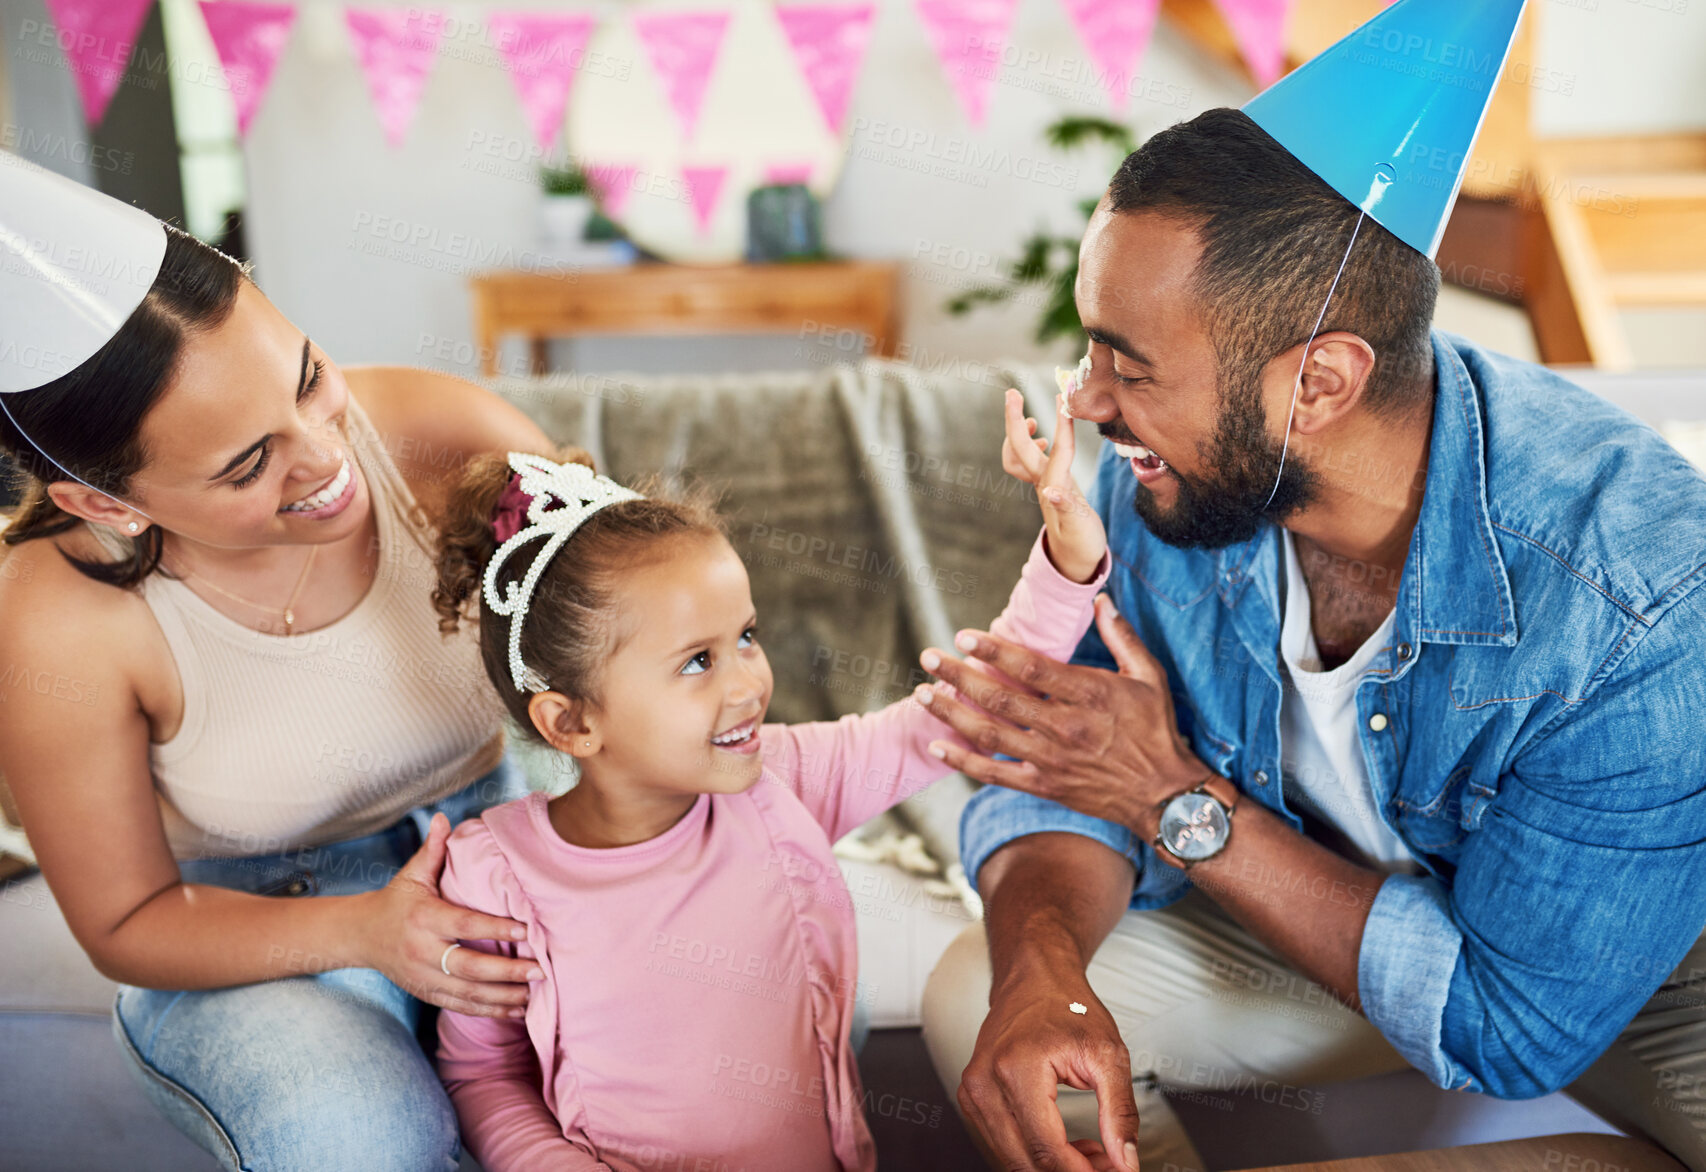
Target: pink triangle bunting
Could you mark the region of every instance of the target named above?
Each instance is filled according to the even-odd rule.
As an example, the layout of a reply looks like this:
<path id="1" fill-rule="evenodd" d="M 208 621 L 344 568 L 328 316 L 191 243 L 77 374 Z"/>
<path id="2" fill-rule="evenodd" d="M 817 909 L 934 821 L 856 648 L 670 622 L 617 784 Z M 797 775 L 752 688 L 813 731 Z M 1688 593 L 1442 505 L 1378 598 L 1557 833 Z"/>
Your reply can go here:
<path id="1" fill-rule="evenodd" d="M 415 8 L 363 9 L 349 8 L 344 15 L 354 41 L 357 55 L 388 144 L 394 148 L 402 143 L 412 122 L 434 61 L 445 23 L 440 12 Z"/>
<path id="2" fill-rule="evenodd" d="M 1215 0 L 1215 4 L 1228 24 L 1241 53 L 1260 89 L 1265 89 L 1284 74 L 1284 34 L 1286 21 L 1291 5 L 1290 0 Z"/>
<path id="3" fill-rule="evenodd" d="M 633 165 L 599 164 L 587 164 L 582 168 L 604 214 L 612 220 L 620 220 L 629 197 L 632 193 L 632 180 L 638 169 Z"/>
<path id="4" fill-rule="evenodd" d="M 57 40 L 65 52 L 89 127 L 99 126 L 128 66 L 134 44 L 153 0 L 46 0 L 47 11 L 59 33 Z"/>
<path id="5" fill-rule="evenodd" d="M 247 0 L 201 0 L 200 6 L 206 26 L 218 56 L 235 104 L 239 136 L 246 137 L 287 42 L 295 14 L 291 4 L 252 3 Z"/>
<path id="6" fill-rule="evenodd" d="M 719 204 L 729 170 L 728 166 L 684 166 L 681 171 L 687 187 L 698 230 L 701 235 L 706 234 Z"/>
<path id="7" fill-rule="evenodd" d="M 710 77 L 729 23 L 730 15 L 725 11 L 640 13 L 634 16 L 635 27 L 653 66 L 662 79 L 671 106 L 680 122 L 685 141 L 693 140 Z"/>
<path id="8" fill-rule="evenodd" d="M 764 170 L 764 177 L 766 185 L 807 184 L 816 169 L 816 163 L 808 162 L 788 162 L 767 164 Z"/>
<path id="9" fill-rule="evenodd" d="M 840 136 L 848 105 L 870 38 L 874 7 L 868 3 L 850 4 L 798 5 L 775 8 L 776 16 L 794 52 L 795 59 L 815 98 L 832 134 Z"/>
<path id="10" fill-rule="evenodd" d="M 998 73 L 1001 52 L 1013 19 L 1018 0 L 916 0 L 916 7 L 944 71 L 972 125 L 983 126 L 988 100 Z"/>
<path id="11" fill-rule="evenodd" d="M 592 14 L 529 12 L 493 12 L 485 18 L 486 27 L 494 36 L 518 92 L 536 141 L 542 149 L 549 150 L 561 130 L 571 87 L 584 57 L 586 44 L 598 22 Z"/>
<path id="12" fill-rule="evenodd" d="M 1154 30 L 1160 0 L 1063 0 L 1064 5 L 1097 70 L 1112 107 L 1122 112 L 1128 104 L 1130 82 Z"/>

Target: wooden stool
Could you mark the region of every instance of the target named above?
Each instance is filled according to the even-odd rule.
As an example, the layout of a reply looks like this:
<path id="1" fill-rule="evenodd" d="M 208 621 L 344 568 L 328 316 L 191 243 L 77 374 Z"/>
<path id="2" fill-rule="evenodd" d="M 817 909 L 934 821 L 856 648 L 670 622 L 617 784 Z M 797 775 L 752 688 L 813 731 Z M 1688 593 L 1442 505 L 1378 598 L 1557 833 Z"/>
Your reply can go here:
<path id="1" fill-rule="evenodd" d="M 1624 1136 L 1578 1133 L 1427 1151 L 1249 1170 L 1253 1172 L 1686 1172 L 1683 1165 L 1649 1142 Z"/>

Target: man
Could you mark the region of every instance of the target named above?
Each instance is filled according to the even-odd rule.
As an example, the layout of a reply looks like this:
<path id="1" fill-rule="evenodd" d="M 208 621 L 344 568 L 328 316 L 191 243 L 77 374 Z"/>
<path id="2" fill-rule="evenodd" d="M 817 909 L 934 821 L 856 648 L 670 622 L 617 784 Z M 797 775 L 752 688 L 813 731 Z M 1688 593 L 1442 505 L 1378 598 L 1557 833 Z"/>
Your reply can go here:
<path id="1" fill-rule="evenodd" d="M 950 764 L 987 783 L 963 815 L 961 855 L 987 911 L 948 951 L 925 993 L 925 1033 L 935 1064 L 993 1163 L 1004 1168 L 1073 1169 L 1203 1167 L 1158 1090 L 1248 1089 L 1311 1109 L 1320 1083 L 1413 1065 L 1440 1086 L 1520 1099 L 1566 1087 L 1596 1110 L 1706 1170 L 1706 686 L 1706 481 L 1648 427 L 1558 377 L 1429 329 L 1439 274 L 1428 253 L 1368 216 L 1241 111 L 1215 110 L 1158 134 L 1120 166 L 1083 239 L 1077 296 L 1090 362 L 1069 405 L 1106 437 L 1094 500 L 1116 563 L 1094 628 L 1070 665 L 1051 664 L 975 631 L 958 646 L 1021 684 L 999 688 L 936 650 L 923 663 L 981 705 L 929 701 L 979 752 L 943 747 Z"/>

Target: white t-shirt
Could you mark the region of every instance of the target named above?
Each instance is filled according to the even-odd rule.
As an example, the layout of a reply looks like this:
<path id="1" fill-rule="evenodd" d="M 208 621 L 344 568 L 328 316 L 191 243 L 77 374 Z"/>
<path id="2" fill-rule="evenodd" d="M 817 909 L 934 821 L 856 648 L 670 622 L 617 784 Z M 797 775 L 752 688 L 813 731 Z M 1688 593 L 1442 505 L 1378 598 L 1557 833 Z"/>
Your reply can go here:
<path id="1" fill-rule="evenodd" d="M 1380 626 L 1344 664 L 1325 672 L 1312 631 L 1310 598 L 1290 531 L 1282 529 L 1285 564 L 1280 651 L 1287 675 L 1280 706 L 1280 744 L 1285 798 L 1293 809 L 1302 808 L 1339 831 L 1364 858 L 1357 861 L 1386 873 L 1416 871 L 1418 865 L 1395 833 L 1380 818 L 1369 781 L 1359 735 L 1355 690 L 1373 658 L 1390 642 L 1396 612 L 1389 612 Z"/>

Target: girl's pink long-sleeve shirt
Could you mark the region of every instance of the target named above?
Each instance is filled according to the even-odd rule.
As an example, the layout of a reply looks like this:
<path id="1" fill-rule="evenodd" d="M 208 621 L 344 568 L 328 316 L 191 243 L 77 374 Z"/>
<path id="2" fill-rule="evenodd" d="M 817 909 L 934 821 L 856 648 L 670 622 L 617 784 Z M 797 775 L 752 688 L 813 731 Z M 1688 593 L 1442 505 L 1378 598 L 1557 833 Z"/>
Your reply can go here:
<path id="1" fill-rule="evenodd" d="M 545 975 L 533 984 L 524 1020 L 440 1013 L 439 1069 L 460 1119 L 463 1142 L 488 1172 L 868 1172 L 876 1161 L 849 1031 L 857 973 L 854 909 L 830 844 L 949 771 L 926 747 L 956 735 L 909 697 L 879 711 L 829 722 L 762 726 L 762 777 L 742 794 L 702 794 L 677 824 L 650 841 L 594 850 L 566 843 L 551 825 L 542 792 L 491 809 L 452 833 L 440 891 L 446 900 L 526 924 L 525 942 L 468 941 L 468 947 L 535 959 Z M 1056 659 L 1067 659 L 1090 624 L 1094 597 L 1108 571 L 1106 555 L 1093 582 L 1076 585 L 1053 569 L 1040 537 L 993 633 Z"/>

